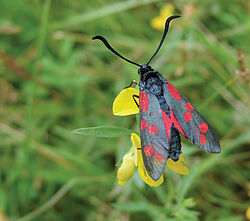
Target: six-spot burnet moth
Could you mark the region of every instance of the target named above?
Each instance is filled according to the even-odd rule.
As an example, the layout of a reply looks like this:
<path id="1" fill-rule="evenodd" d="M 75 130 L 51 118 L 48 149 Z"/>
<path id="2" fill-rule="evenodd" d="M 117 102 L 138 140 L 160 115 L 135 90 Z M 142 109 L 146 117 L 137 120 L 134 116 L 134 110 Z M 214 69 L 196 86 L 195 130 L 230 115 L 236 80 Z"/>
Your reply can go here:
<path id="1" fill-rule="evenodd" d="M 153 69 L 149 64 L 158 52 L 167 34 L 170 21 L 181 16 L 171 16 L 166 20 L 164 33 L 157 49 L 153 55 L 146 64 L 138 64 L 124 57 L 111 47 L 105 38 L 101 36 L 96 36 L 91 39 L 95 40 L 96 39 L 101 40 L 108 49 L 121 58 L 132 64 L 139 66 L 138 74 L 140 75 L 140 82 L 139 97 L 135 94 L 133 98 L 139 108 L 140 122 L 140 129 L 141 147 L 144 164 L 147 172 L 152 179 L 156 181 L 161 177 L 168 158 L 177 161 L 181 152 L 181 144 L 180 133 L 197 147 L 211 153 L 220 153 L 220 145 L 217 137 L 213 129 L 204 118 L 176 88 L 158 72 Z M 139 105 L 136 99 L 139 99 Z"/>

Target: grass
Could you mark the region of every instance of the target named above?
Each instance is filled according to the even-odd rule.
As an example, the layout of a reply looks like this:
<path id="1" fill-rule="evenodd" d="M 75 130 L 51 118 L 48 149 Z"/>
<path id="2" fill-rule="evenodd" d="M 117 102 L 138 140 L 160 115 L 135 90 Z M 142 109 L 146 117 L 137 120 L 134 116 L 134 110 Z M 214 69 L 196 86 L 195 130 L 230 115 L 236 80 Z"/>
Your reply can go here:
<path id="1" fill-rule="evenodd" d="M 116 179 L 117 163 L 128 150 L 131 145 L 129 136 L 110 138 L 104 138 L 89 136 L 80 136 L 70 132 L 78 128 L 105 126 L 117 126 L 139 131 L 135 117 L 116 117 L 112 115 L 112 103 L 116 95 L 134 79 L 138 80 L 137 68 L 121 60 L 112 54 L 99 42 L 91 41 L 93 35 L 104 35 L 116 49 L 130 59 L 142 64 L 150 57 L 157 46 L 163 32 L 150 27 L 150 21 L 157 16 L 164 3 L 156 0 L 124 1 L 56 1 L 0 0 L 0 139 L 0 219 L 19 220 L 176 220 L 216 220 L 245 221 L 245 213 L 249 203 L 249 159 L 250 126 L 249 113 L 249 71 L 250 55 L 249 36 L 250 32 L 249 13 L 249 4 L 245 1 L 211 1 L 207 0 L 188 3 L 182 0 L 173 1 L 176 14 L 181 14 L 182 18 L 174 21 L 161 51 L 153 61 L 152 66 L 160 72 L 180 90 L 204 116 L 214 128 L 221 142 L 222 153 L 216 156 L 199 151 L 188 142 L 183 141 L 183 152 L 187 164 L 190 169 L 190 175 L 183 177 L 166 169 L 164 184 L 157 188 L 151 188 L 143 183 L 137 173 L 125 186 L 118 186 Z M 121 134 L 129 133 L 121 130 Z"/>

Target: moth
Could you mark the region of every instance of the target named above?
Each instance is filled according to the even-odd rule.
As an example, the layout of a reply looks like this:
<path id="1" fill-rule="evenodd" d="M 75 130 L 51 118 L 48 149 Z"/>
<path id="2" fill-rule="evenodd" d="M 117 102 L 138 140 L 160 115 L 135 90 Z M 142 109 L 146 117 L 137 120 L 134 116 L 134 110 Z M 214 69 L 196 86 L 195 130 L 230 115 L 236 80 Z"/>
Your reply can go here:
<path id="1" fill-rule="evenodd" d="M 180 133 L 182 135 L 200 149 L 210 153 L 220 153 L 220 146 L 219 141 L 213 129 L 205 119 L 183 95 L 166 79 L 158 72 L 153 69 L 149 64 L 159 51 L 167 34 L 171 20 L 181 17 L 176 15 L 168 18 L 165 23 L 165 27 L 163 35 L 158 47 L 153 55 L 146 64 L 141 65 L 130 60 L 118 53 L 115 49 L 111 47 L 107 40 L 101 36 L 96 36 L 92 38 L 93 40 L 97 39 L 102 41 L 107 48 L 115 54 L 124 60 L 135 65 L 139 66 L 138 73 L 140 76 L 139 97 L 137 95 L 133 95 L 133 99 L 139 108 L 140 126 L 141 150 L 145 167 L 148 174 L 154 181 L 159 180 L 164 170 L 168 157 L 177 162 L 181 153 L 181 144 Z M 137 102 L 139 98 L 139 103 Z"/>

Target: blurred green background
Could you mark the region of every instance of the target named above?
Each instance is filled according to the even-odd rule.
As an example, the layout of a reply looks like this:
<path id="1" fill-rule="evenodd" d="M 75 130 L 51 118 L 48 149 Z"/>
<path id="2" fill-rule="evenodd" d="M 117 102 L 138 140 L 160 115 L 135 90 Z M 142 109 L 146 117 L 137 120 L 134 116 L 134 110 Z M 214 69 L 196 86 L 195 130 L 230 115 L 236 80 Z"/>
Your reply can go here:
<path id="1" fill-rule="evenodd" d="M 249 1 L 245 0 L 197 1 L 178 0 L 172 1 L 140 0 L 117 1 L 107 0 L 86 1 L 50 0 L 0 0 L 0 193 L 0 220 L 144 220 L 204 220 L 235 221 L 246 220 L 246 212 L 249 205 L 250 187 L 249 160 L 250 156 L 249 79 L 250 49 L 249 38 L 250 34 Z M 112 103 L 117 94 L 134 79 L 138 81 L 137 67 L 123 61 L 106 49 L 101 42 L 90 40 L 96 34 L 105 36 L 118 51 L 135 62 L 142 63 L 148 60 L 156 48 L 162 35 L 162 30 L 155 29 L 151 24 L 152 20 L 158 16 L 167 2 L 175 8 L 173 14 L 179 14 L 183 17 L 173 21 L 166 40 L 160 52 L 151 64 L 178 88 L 204 116 L 214 128 L 221 142 L 222 153 L 217 156 L 202 152 L 183 139 L 183 152 L 187 166 L 190 168 L 190 175 L 184 177 L 165 169 L 165 182 L 160 187 L 152 188 L 146 185 L 137 174 L 125 186 L 118 186 L 116 178 L 117 164 L 131 146 L 130 137 L 102 138 L 82 136 L 70 133 L 73 129 L 94 126 L 111 125 L 138 130 L 135 116 L 117 117 L 112 115 Z"/>

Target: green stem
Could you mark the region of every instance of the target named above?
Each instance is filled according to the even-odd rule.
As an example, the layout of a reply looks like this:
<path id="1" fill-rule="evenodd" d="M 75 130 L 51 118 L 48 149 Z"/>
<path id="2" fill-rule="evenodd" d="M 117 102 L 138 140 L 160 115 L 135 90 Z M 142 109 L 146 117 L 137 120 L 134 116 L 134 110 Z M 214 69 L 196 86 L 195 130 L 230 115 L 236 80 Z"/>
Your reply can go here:
<path id="1" fill-rule="evenodd" d="M 46 36 L 48 28 L 49 14 L 51 2 L 51 0 L 45 0 L 43 7 L 42 17 L 40 29 L 38 43 L 38 57 L 39 59 L 42 55 L 45 47 Z"/>

